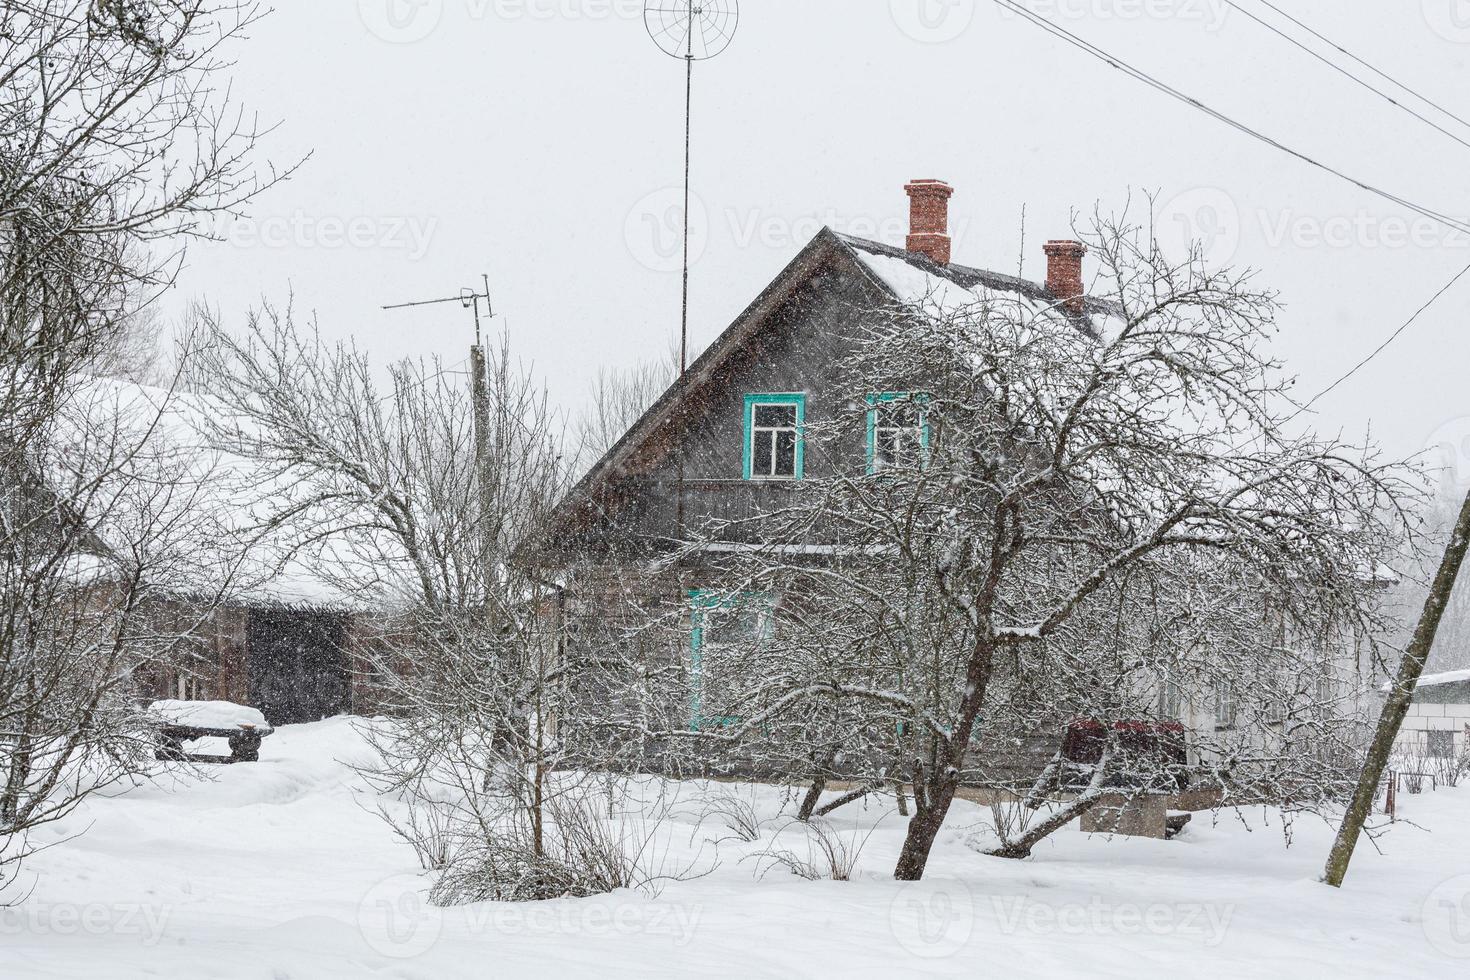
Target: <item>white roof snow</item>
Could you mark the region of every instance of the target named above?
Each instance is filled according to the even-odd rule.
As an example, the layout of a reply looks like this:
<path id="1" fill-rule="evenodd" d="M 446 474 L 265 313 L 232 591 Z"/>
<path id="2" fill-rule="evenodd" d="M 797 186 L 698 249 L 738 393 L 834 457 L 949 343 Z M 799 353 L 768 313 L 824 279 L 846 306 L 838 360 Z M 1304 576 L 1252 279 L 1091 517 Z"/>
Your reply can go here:
<path id="1" fill-rule="evenodd" d="M 201 422 L 212 408 L 204 398 L 113 379 L 85 379 L 60 408 L 56 436 L 41 463 L 45 480 L 62 502 L 79 501 L 72 509 L 83 516 L 112 556 L 79 556 L 74 565 L 78 578 L 105 578 L 119 567 L 142 567 L 144 579 L 157 588 L 182 595 L 217 595 L 236 603 L 336 607 L 356 605 L 312 572 L 311 549 L 302 549 L 296 529 L 265 520 L 311 491 L 303 482 L 271 478 L 249 459 L 210 446 Z"/>

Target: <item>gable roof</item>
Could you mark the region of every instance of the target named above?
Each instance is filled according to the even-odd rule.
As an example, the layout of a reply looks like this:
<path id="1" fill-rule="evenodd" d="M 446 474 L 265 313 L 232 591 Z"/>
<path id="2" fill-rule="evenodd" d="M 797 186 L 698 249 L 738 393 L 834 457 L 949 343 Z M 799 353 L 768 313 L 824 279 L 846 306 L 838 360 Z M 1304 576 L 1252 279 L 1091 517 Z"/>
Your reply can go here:
<path id="1" fill-rule="evenodd" d="M 1007 292 L 1039 313 L 1059 306 L 1059 299 L 1045 286 L 1021 278 L 957 264 L 942 266 L 915 252 L 837 232 L 825 226 L 753 301 L 580 479 L 558 506 L 552 519 L 554 527 L 561 527 L 594 498 L 595 493 L 619 473 L 685 399 L 716 375 L 793 295 L 824 267 L 843 268 L 869 285 L 876 301 L 934 309 L 961 309 L 980 301 L 986 293 Z M 1088 299 L 1088 316 L 1072 318 L 1082 331 L 1094 335 L 1090 314 L 1105 311 L 1107 305 Z"/>
<path id="2" fill-rule="evenodd" d="M 220 410 L 204 396 L 107 378 L 80 378 L 58 411 L 55 436 L 41 454 L 39 478 L 57 500 L 83 499 L 91 554 L 78 556 L 72 573 L 81 581 L 105 580 L 117 567 L 142 562 L 149 587 L 176 598 L 214 597 L 233 604 L 340 609 L 358 608 L 358 598 L 346 595 L 316 573 L 311 550 L 303 548 L 295 527 L 271 522 L 271 514 L 301 496 L 302 485 L 210 443 L 204 419 Z"/>

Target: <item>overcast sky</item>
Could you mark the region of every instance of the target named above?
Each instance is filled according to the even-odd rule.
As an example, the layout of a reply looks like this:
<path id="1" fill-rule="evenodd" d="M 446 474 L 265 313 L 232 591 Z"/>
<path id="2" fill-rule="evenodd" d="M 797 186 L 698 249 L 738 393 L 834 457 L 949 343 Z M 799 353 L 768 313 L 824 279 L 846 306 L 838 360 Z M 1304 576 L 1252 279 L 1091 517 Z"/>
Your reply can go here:
<path id="1" fill-rule="evenodd" d="M 251 220 L 220 229 L 228 241 L 193 247 L 171 309 L 202 297 L 236 320 L 249 305 L 294 293 L 298 310 L 316 312 L 325 335 L 354 339 L 382 362 L 420 353 L 462 361 L 472 333 L 469 314 L 453 307 L 386 314 L 379 305 L 455 294 L 488 273 L 500 330 L 572 408 L 599 365 L 622 365 L 666 351 L 679 319 L 677 206 L 682 162 L 683 66 L 654 47 L 632 0 L 282 0 L 239 49 L 235 94 L 279 128 L 268 145 L 275 162 L 315 153 L 296 178 L 257 199 Z M 1252 265 L 1286 302 L 1279 353 L 1314 393 L 1363 357 L 1470 260 L 1470 241 L 1237 133 L 1064 44 L 987 0 L 743 0 L 737 38 L 726 53 L 695 68 L 695 256 L 690 334 L 696 352 L 717 335 L 822 225 L 899 244 L 906 226 L 905 180 L 928 176 L 951 181 L 955 261 L 1013 272 L 1021 258 L 1020 211 L 1026 205 L 1025 274 L 1044 276 L 1043 240 L 1069 235 L 1069 212 L 1157 191 L 1164 228 L 1193 228 L 1217 259 Z M 1444 213 L 1470 216 L 1470 150 L 1352 83 L 1218 0 L 1026 0 L 1036 11 L 1222 111 L 1355 176 Z M 1470 475 L 1470 275 L 1383 354 L 1319 405 L 1319 427 L 1372 435 L 1399 455 L 1447 440 Z M 1470 118 L 1470 1 L 1273 0 L 1277 5 L 1459 115 Z M 1433 116 L 1470 143 L 1470 128 Z"/>

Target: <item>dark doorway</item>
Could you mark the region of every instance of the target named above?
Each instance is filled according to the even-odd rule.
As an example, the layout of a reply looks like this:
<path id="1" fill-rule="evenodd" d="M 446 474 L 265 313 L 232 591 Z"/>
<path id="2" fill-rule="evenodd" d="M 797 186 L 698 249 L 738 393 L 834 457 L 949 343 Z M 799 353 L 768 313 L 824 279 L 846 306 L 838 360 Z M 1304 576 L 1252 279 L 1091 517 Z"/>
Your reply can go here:
<path id="1" fill-rule="evenodd" d="M 247 638 L 250 704 L 260 710 L 272 725 L 312 722 L 346 712 L 349 707 L 349 684 L 346 652 L 346 619 L 342 615 L 312 611 L 252 610 L 249 617 Z"/>

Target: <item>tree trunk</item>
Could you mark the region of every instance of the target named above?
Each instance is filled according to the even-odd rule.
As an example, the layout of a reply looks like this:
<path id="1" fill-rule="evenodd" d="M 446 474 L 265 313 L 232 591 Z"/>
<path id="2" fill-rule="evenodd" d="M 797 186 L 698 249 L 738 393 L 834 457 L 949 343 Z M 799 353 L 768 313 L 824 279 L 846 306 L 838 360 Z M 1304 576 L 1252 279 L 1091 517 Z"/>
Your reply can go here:
<path id="1" fill-rule="evenodd" d="M 1324 882 L 1339 888 L 1345 878 L 1357 842 L 1371 810 L 1373 799 L 1433 644 L 1440 620 L 1448 604 L 1461 565 L 1470 546 L 1470 495 L 1466 497 L 1448 546 L 1425 603 L 1419 623 L 1401 662 L 1382 712 L 1353 796 L 1327 861 Z"/>
<path id="2" fill-rule="evenodd" d="M 796 819 L 803 822 L 809 821 L 826 786 L 828 780 L 822 775 L 817 775 L 813 780 L 797 812 Z"/>
<path id="3" fill-rule="evenodd" d="M 824 816 L 842 807 L 865 797 L 873 790 L 873 786 L 865 786 L 849 791 L 838 798 L 822 806 L 814 812 L 813 816 Z"/>
<path id="4" fill-rule="evenodd" d="M 826 747 L 819 761 L 815 757 L 816 771 L 812 783 L 797 813 L 797 820 L 804 822 L 809 821 L 813 815 L 822 794 L 825 790 L 828 780 L 828 775 L 836 761 L 837 747 Z"/>
<path id="5" fill-rule="evenodd" d="M 915 815 L 909 822 L 907 834 L 894 873 L 896 880 L 921 880 L 931 849 L 956 794 L 965 762 L 966 749 L 974 732 L 974 727 L 985 698 L 993 668 L 994 640 L 985 630 L 976 638 L 966 675 L 968 692 L 960 704 L 959 721 L 947 742 L 946 751 L 937 756 L 933 769 L 926 774 L 922 763 L 917 764 L 914 777 Z"/>
<path id="6" fill-rule="evenodd" d="M 1017 859 L 1027 858 L 1036 844 L 1098 805 L 1103 800 L 1103 789 L 1110 771 L 1112 758 L 1112 745 L 1108 744 L 1088 785 L 1081 794 L 1013 841 L 1007 841 L 1000 847 L 987 852 L 993 856 Z M 1029 809 L 1037 809 L 1041 804 L 1039 797 L 1032 804 L 1032 794 L 1023 803 Z M 1060 752 L 1053 766 L 1060 766 Z"/>
<path id="7" fill-rule="evenodd" d="M 924 788 L 924 800 L 919 800 L 919 786 L 915 787 L 916 813 L 909 823 L 906 837 L 894 873 L 895 880 L 916 881 L 922 879 L 932 846 L 943 823 L 958 787 L 957 780 L 940 775 Z"/>

